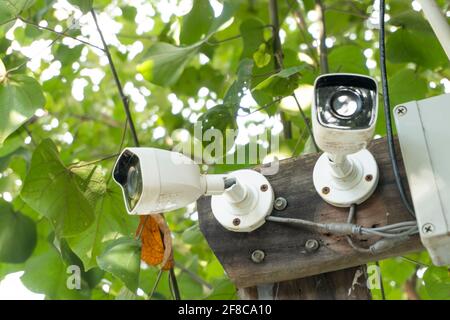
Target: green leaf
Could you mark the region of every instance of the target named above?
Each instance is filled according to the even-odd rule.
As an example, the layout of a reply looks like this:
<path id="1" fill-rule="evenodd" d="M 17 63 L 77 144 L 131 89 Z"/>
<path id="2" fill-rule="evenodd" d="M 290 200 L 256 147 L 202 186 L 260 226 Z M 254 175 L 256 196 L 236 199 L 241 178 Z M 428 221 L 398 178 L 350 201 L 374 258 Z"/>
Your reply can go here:
<path id="1" fill-rule="evenodd" d="M 0 84 L 3 83 L 3 82 L 6 78 L 6 68 L 2 60 L 0 58 Z"/>
<path id="2" fill-rule="evenodd" d="M 96 287 L 96 286 L 101 280 L 104 274 L 104 271 L 98 268 L 93 268 L 88 271 L 86 271 L 81 260 L 70 247 L 66 239 L 61 239 L 59 242 L 59 250 L 64 262 L 69 266 L 77 266 L 80 271 L 82 286 L 91 289 Z"/>
<path id="3" fill-rule="evenodd" d="M 129 290 L 126 286 L 123 286 L 119 292 L 115 300 L 137 300 L 137 295 L 133 292 Z"/>
<path id="4" fill-rule="evenodd" d="M 112 274 L 121 280 L 132 292 L 136 292 L 138 287 L 140 268 L 141 246 L 141 242 L 129 237 L 123 237 L 112 242 L 106 247 L 104 252 L 97 258 L 97 262 L 100 268 Z"/>
<path id="5" fill-rule="evenodd" d="M 80 58 L 82 50 L 84 47 L 81 45 L 70 48 L 68 46 L 61 44 L 56 51 L 55 56 L 55 58 L 61 62 L 62 66 L 70 68 L 71 71 L 72 69 L 72 64 L 77 61 Z"/>
<path id="6" fill-rule="evenodd" d="M 34 4 L 35 0 L 3 0 L 1 1 L 0 2 L 0 24 L 2 24 L 9 20 L 14 18 L 24 10 L 28 9 L 30 7 Z"/>
<path id="7" fill-rule="evenodd" d="M 397 105 L 408 101 L 417 100 L 425 98 L 428 88 L 427 81 L 423 78 L 417 73 L 410 69 L 404 69 L 396 73 L 395 73 L 389 81 L 391 102 L 392 107 Z"/>
<path id="8" fill-rule="evenodd" d="M 98 198 L 99 200 L 106 191 L 106 186 L 100 166 L 93 165 L 89 165 L 88 163 L 81 162 L 77 164 L 69 167 L 70 172 L 75 173 L 74 177 L 80 189 L 93 208 L 94 208 Z"/>
<path id="9" fill-rule="evenodd" d="M 9 135 L 16 130 L 32 116 L 38 108 L 42 108 L 45 104 L 45 99 L 43 95 L 42 90 L 38 82 L 32 78 L 22 75 L 11 76 L 0 85 L 0 144 L 2 144 Z"/>
<path id="10" fill-rule="evenodd" d="M 221 104 L 209 109 L 199 117 L 198 121 L 202 122 L 202 126 L 203 132 L 209 129 L 214 128 L 219 130 L 223 132 L 228 128 L 232 128 L 236 127 L 234 113 L 232 108 L 228 105 Z"/>
<path id="11" fill-rule="evenodd" d="M 93 4 L 93 0 L 69 0 L 69 2 L 73 5 L 77 6 L 83 13 L 85 13 L 89 12 L 92 8 Z"/>
<path id="12" fill-rule="evenodd" d="M 80 258 L 83 262 L 84 266 L 87 270 L 97 265 L 96 259 L 105 249 L 107 242 L 122 236 L 131 236 L 137 228 L 138 220 L 133 217 L 128 215 L 125 208 L 122 194 L 116 185 L 111 184 L 111 186 L 97 203 L 95 214 L 95 221 L 90 227 L 80 234 L 76 236 L 67 239 L 72 249 Z"/>
<path id="13" fill-rule="evenodd" d="M 180 35 L 180 43 L 188 45 L 193 44 L 199 41 L 204 37 L 207 36 L 211 26 L 214 19 L 214 12 L 208 0 L 197 0 L 193 2 L 193 6 L 191 10 L 188 14 L 183 17 Z"/>
<path id="14" fill-rule="evenodd" d="M 67 272 L 67 267 L 64 263 L 58 251 L 53 246 L 49 245 L 47 249 L 42 253 L 32 257 L 26 262 L 24 275 L 21 278 L 22 283 L 30 290 L 37 293 L 41 293 L 45 294 L 47 298 L 54 299 L 87 299 L 89 296 L 89 291 L 85 288 L 81 287 L 81 290 L 68 288 L 67 283 L 71 274 Z"/>
<path id="15" fill-rule="evenodd" d="M 33 220 L 19 212 L 14 212 L 12 206 L 8 203 L 4 201 L 0 201 L 0 262 L 5 263 L 22 263 L 28 259 L 36 246 L 37 236 L 36 226 Z"/>
<path id="16" fill-rule="evenodd" d="M 341 72 L 363 74 L 368 74 L 368 70 L 366 66 L 366 59 L 363 53 L 363 49 L 357 46 L 353 45 L 342 45 L 334 48 L 329 54 L 328 58 L 329 60 L 330 72 Z"/>
<path id="17" fill-rule="evenodd" d="M 16 131 L 15 133 L 10 135 L 4 142 L 2 146 L 0 148 L 0 157 L 4 157 L 10 155 L 20 148 L 24 143 L 23 142 L 23 136 L 18 132 L 20 131 Z"/>
<path id="18" fill-rule="evenodd" d="M 450 300 L 450 271 L 445 267 L 440 267 L 430 266 L 424 274 L 423 279 L 425 283 L 426 290 L 428 294 L 431 299 Z"/>
<path id="19" fill-rule="evenodd" d="M 291 79 L 295 78 L 292 76 L 297 76 L 301 71 L 305 69 L 304 65 L 300 66 L 296 66 L 281 70 L 281 71 L 277 73 L 272 75 L 268 78 L 261 82 L 255 87 L 254 86 L 253 91 L 259 91 L 264 90 L 270 93 L 274 94 L 273 90 L 273 86 L 279 81 L 283 79 Z"/>
<path id="20" fill-rule="evenodd" d="M 240 32 L 242 36 L 243 45 L 242 58 L 252 58 L 254 53 L 257 52 L 260 47 L 260 45 L 264 43 L 264 25 L 262 21 L 254 18 L 250 18 L 242 22 L 240 26 Z"/>
<path id="21" fill-rule="evenodd" d="M 265 66 L 269 63 L 271 59 L 271 55 L 266 52 L 266 46 L 263 42 L 263 44 L 261 44 L 259 48 L 253 55 L 253 59 L 255 62 L 255 63 L 258 68 L 261 68 Z"/>
<path id="22" fill-rule="evenodd" d="M 152 46 L 148 51 L 146 55 L 147 60 L 143 63 L 137 66 L 137 70 L 143 75 L 146 80 L 161 86 L 169 86 L 176 83 L 190 59 L 198 53 L 200 44 L 196 44 L 186 47 L 177 47 L 167 43 L 159 42 Z"/>
<path id="23" fill-rule="evenodd" d="M 426 68 L 434 69 L 439 67 L 443 67 L 448 64 L 447 58 L 438 40 L 431 33 L 412 30 L 399 29 L 387 38 L 386 48 L 387 56 L 390 62 L 397 63 L 405 63 L 412 62 Z"/>
<path id="24" fill-rule="evenodd" d="M 44 139 L 36 149 L 33 154 L 30 169 L 25 181 L 21 192 L 21 196 L 26 203 L 32 208 L 48 218 L 52 223 L 58 235 L 64 237 L 69 237 L 80 233 L 88 228 L 94 220 L 94 210 L 90 202 L 83 192 L 84 191 L 78 184 L 80 178 L 71 171 L 65 167 L 60 158 L 55 144 L 49 139 Z"/>
<path id="25" fill-rule="evenodd" d="M 230 280 L 226 279 L 222 279 L 217 281 L 213 284 L 214 289 L 213 290 L 207 298 L 207 300 L 233 300 L 237 299 L 236 288 Z"/>
<path id="26" fill-rule="evenodd" d="M 432 33 L 433 31 L 430 26 L 426 19 L 419 13 L 412 10 L 403 12 L 397 15 L 395 15 L 389 20 L 389 24 L 409 30 L 423 32 L 427 32 Z M 434 35 L 429 34 L 433 37 Z"/>
<path id="27" fill-rule="evenodd" d="M 306 69 L 306 65 L 301 65 L 284 69 L 277 73 L 272 75 L 260 83 L 252 89 L 252 95 L 256 102 L 257 101 L 260 106 L 264 106 L 269 104 L 273 102 L 274 97 L 280 97 L 291 95 L 298 86 L 300 77 L 302 71 Z M 276 110 L 276 103 L 270 108 L 266 108 L 265 111 L 272 115 Z"/>
<path id="28" fill-rule="evenodd" d="M 240 102 L 245 90 L 250 89 L 251 85 L 251 78 L 254 64 L 252 59 L 245 58 L 239 63 L 237 74 L 237 78 L 230 87 L 225 95 L 224 100 L 224 104 L 232 106 L 237 109 L 239 106 Z"/>
<path id="29" fill-rule="evenodd" d="M 234 11 L 239 4 L 234 1 L 232 2 L 226 1 L 224 5 L 221 15 L 213 20 L 208 33 L 204 39 L 189 46 L 183 47 L 178 47 L 168 43 L 163 42 L 159 42 L 155 44 L 149 49 L 145 55 L 145 61 L 137 66 L 137 71 L 141 73 L 146 80 L 160 86 L 169 86 L 176 83 L 187 65 L 190 61 L 199 51 L 204 42 L 208 39 L 226 22 L 231 19 Z"/>
<path id="30" fill-rule="evenodd" d="M 190 227 L 183 232 L 182 237 L 183 242 L 188 244 L 195 245 L 200 243 L 204 238 L 201 232 L 200 233 L 199 224 L 197 223 Z"/>

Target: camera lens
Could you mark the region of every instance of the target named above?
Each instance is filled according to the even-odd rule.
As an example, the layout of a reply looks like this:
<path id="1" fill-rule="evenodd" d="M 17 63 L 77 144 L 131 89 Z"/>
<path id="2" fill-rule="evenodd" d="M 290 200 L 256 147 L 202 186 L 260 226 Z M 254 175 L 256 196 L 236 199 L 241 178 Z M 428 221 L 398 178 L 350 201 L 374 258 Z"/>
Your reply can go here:
<path id="1" fill-rule="evenodd" d="M 131 166 L 128 171 L 127 177 L 127 181 L 126 186 L 129 197 L 133 199 L 137 196 L 139 196 L 140 190 L 139 191 L 140 181 L 140 175 L 139 170 L 135 166 Z"/>
<path id="2" fill-rule="evenodd" d="M 332 110 L 337 114 L 335 115 L 345 118 L 351 117 L 360 111 L 362 103 L 361 97 L 353 91 L 347 90 L 340 90 L 334 94 L 331 98 L 331 106 Z"/>

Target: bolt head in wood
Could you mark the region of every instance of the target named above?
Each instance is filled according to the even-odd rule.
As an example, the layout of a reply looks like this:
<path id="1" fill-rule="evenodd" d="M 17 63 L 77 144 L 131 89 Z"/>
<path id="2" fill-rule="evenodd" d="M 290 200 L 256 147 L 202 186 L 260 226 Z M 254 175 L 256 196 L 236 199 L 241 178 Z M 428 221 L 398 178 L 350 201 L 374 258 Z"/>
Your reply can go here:
<path id="1" fill-rule="evenodd" d="M 308 239 L 305 244 L 305 247 L 306 251 L 311 253 L 317 251 L 319 249 L 320 245 L 318 241 L 314 239 Z"/>
<path id="2" fill-rule="evenodd" d="M 254 263 L 260 263 L 265 259 L 265 255 L 264 251 L 258 249 L 254 251 L 253 251 L 251 255 L 251 258 Z"/>
<path id="3" fill-rule="evenodd" d="M 275 209 L 279 211 L 284 210 L 287 206 L 287 201 L 286 199 L 282 197 L 279 197 L 275 199 L 274 204 L 274 209 Z"/>

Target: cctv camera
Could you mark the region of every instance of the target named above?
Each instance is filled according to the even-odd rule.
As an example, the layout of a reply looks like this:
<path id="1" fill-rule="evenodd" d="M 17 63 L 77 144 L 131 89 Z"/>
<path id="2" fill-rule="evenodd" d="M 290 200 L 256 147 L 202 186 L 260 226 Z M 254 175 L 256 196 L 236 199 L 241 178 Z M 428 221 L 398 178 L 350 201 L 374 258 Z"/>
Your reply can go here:
<path id="1" fill-rule="evenodd" d="M 366 200 L 375 190 L 378 180 L 378 168 L 374 157 L 366 148 L 374 133 L 377 116 L 378 105 L 377 94 L 377 83 L 373 78 L 361 75 L 351 74 L 327 74 L 317 78 L 314 87 L 314 100 L 312 110 L 313 133 L 317 144 L 324 152 L 318 160 L 314 168 L 313 177 L 315 188 L 324 200 L 333 205 L 340 207 L 347 207 L 353 204 L 359 204 Z"/>
<path id="2" fill-rule="evenodd" d="M 261 174 L 253 170 L 239 170 L 226 175 L 212 174 L 201 174 L 199 167 L 195 162 L 181 153 L 153 148 L 126 148 L 119 156 L 113 170 L 113 179 L 118 183 L 122 190 L 128 214 L 151 214 L 171 211 L 185 206 L 195 201 L 202 195 L 212 195 L 211 205 L 214 216 L 228 230 L 243 232 L 253 231 L 265 222 L 265 217 L 270 214 L 273 203 L 273 191 L 267 179 Z"/>

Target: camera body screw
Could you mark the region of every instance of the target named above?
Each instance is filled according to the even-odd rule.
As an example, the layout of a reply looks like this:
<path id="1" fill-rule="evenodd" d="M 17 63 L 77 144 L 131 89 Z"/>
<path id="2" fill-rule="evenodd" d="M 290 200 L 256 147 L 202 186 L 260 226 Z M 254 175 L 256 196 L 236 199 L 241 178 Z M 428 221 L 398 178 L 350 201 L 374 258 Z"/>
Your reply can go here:
<path id="1" fill-rule="evenodd" d="M 402 116 L 406 114 L 407 112 L 407 108 L 404 106 L 400 106 L 396 108 L 396 112 L 398 116 Z"/>
<path id="2" fill-rule="evenodd" d="M 426 234 L 430 234 L 434 232 L 434 225 L 430 223 L 425 223 L 422 227 L 422 232 Z"/>

